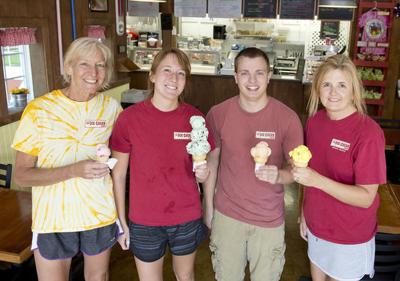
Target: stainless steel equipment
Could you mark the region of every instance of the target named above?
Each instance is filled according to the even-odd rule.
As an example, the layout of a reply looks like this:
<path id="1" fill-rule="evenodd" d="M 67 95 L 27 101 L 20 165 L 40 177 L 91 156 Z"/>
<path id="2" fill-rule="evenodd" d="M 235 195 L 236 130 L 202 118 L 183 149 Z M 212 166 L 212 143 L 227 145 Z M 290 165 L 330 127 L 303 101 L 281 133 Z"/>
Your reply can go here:
<path id="1" fill-rule="evenodd" d="M 283 75 L 296 75 L 298 70 L 299 61 L 299 57 L 277 57 L 275 58 L 274 67 L 274 74 Z"/>

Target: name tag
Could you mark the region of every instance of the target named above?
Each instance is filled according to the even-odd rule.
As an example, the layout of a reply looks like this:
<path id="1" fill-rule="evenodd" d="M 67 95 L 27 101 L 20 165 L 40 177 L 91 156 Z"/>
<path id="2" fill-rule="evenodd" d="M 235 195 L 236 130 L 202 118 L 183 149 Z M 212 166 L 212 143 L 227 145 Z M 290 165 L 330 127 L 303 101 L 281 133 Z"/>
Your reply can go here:
<path id="1" fill-rule="evenodd" d="M 345 152 L 349 150 L 351 144 L 347 142 L 336 139 L 332 139 L 331 144 L 330 144 L 332 148 L 337 149 L 337 150 Z"/>
<path id="2" fill-rule="evenodd" d="M 85 120 L 85 128 L 102 128 L 106 127 L 106 120 Z"/>
<path id="3" fill-rule="evenodd" d="M 256 131 L 256 139 L 270 139 L 274 140 L 275 138 L 275 134 L 276 136 L 275 132 L 268 132 Z"/>
<path id="4" fill-rule="evenodd" d="M 174 140 L 191 140 L 191 136 L 190 132 L 174 132 Z"/>

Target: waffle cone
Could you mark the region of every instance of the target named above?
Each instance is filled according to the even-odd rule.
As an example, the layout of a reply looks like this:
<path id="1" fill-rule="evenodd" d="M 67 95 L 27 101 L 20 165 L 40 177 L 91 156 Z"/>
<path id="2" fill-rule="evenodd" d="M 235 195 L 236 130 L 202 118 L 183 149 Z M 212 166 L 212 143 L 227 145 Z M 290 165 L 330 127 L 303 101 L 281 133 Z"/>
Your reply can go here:
<path id="1" fill-rule="evenodd" d="M 199 163 L 205 161 L 206 159 L 207 154 L 202 154 L 198 155 L 192 155 L 192 159 L 194 163 Z"/>

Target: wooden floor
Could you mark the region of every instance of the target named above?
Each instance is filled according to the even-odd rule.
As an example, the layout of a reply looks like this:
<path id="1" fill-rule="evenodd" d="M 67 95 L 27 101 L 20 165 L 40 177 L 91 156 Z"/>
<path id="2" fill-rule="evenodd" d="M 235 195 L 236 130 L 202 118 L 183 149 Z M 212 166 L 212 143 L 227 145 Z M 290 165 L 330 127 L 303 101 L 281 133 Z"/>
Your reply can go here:
<path id="1" fill-rule="evenodd" d="M 301 239 L 299 235 L 297 220 L 298 215 L 297 198 L 298 191 L 296 185 L 291 185 L 286 187 L 285 194 L 286 216 L 286 262 L 281 280 L 284 281 L 298 281 L 300 276 L 309 276 L 309 266 L 306 254 L 306 242 Z M 118 245 L 114 245 L 112 252 L 110 266 L 110 281 L 139 281 L 132 254 L 128 251 L 122 251 Z M 0 280 L 27 281 L 37 281 L 35 267 L 33 259 L 29 259 L 22 267 L 13 267 L 11 269 L 7 263 L 4 268 L 0 262 Z M 210 253 L 208 247 L 208 241 L 205 241 L 199 248 L 196 261 L 196 281 L 215 281 L 214 274 L 211 264 Z M 81 258 L 75 258 L 73 262 L 70 281 L 83 281 L 83 263 Z M 175 281 L 171 266 L 171 256 L 167 255 L 164 268 L 164 281 Z M 250 280 L 247 273 L 246 281 Z"/>
<path id="2" fill-rule="evenodd" d="M 301 239 L 299 235 L 299 231 L 297 222 L 298 212 L 298 201 L 297 196 L 298 192 L 297 185 L 290 185 L 286 187 L 285 194 L 286 218 L 286 254 L 285 252 L 286 261 L 281 281 L 297 281 L 300 276 L 309 276 L 309 265 L 306 252 L 306 242 Z M 110 281 L 139 281 L 132 254 L 128 251 L 122 251 L 117 244 L 113 249 L 111 258 L 110 269 Z M 215 280 L 212 268 L 210 254 L 208 247 L 208 239 L 200 247 L 197 254 L 195 270 L 196 270 L 196 281 L 211 281 Z M 167 255 L 164 267 L 164 281 L 174 281 L 176 280 L 173 274 L 170 255 Z M 250 280 L 247 273 L 246 281 Z"/>

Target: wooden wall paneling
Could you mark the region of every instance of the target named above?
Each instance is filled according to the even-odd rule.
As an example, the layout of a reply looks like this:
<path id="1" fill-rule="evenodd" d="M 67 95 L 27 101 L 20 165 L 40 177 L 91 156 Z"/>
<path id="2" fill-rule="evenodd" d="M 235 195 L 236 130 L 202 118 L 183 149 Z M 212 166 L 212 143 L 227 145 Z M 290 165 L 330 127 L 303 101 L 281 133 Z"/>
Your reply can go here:
<path id="1" fill-rule="evenodd" d="M 3 117 L 8 115 L 7 99 L 5 93 L 6 86 L 5 83 L 4 79 L 0 79 L 0 117 Z M 1 59 L 0 61 L 0 77 L 4 77 L 3 67 L 3 63 Z"/>
<path id="2" fill-rule="evenodd" d="M 130 78 L 130 88 L 141 89 L 146 90 L 147 88 L 148 71 L 137 71 L 130 73 L 131 80 Z"/>
<path id="3" fill-rule="evenodd" d="M 303 91 L 304 91 L 302 83 L 298 81 L 282 80 L 271 80 L 268 89 L 268 94 L 273 97 L 279 100 L 288 106 L 293 110 L 300 116 L 305 113 L 304 107 L 304 96 Z"/>

